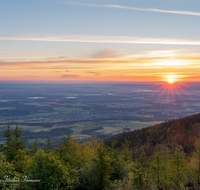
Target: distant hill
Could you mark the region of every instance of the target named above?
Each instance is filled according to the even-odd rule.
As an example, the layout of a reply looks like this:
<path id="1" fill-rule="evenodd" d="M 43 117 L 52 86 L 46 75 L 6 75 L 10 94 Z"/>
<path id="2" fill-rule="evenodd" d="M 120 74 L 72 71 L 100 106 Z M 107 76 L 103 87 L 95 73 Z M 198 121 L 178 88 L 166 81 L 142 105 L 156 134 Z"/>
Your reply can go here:
<path id="1" fill-rule="evenodd" d="M 170 148 L 174 148 L 180 145 L 182 146 L 185 152 L 185 153 L 190 154 L 194 149 L 195 140 L 197 139 L 200 131 L 200 112 L 199 114 L 193 115 L 186 117 L 178 119 L 172 120 L 167 121 L 160 124 L 157 124 L 153 126 L 147 127 L 130 132 L 125 132 L 121 134 L 115 136 L 111 138 L 106 140 L 105 143 L 106 145 L 111 146 L 112 140 L 116 139 L 117 144 L 116 142 L 115 148 L 121 146 L 121 144 L 125 142 L 126 138 L 129 142 L 130 149 L 132 149 L 134 157 L 140 154 L 144 151 L 147 155 L 151 155 L 152 154 L 155 147 L 157 145 L 165 146 Z"/>

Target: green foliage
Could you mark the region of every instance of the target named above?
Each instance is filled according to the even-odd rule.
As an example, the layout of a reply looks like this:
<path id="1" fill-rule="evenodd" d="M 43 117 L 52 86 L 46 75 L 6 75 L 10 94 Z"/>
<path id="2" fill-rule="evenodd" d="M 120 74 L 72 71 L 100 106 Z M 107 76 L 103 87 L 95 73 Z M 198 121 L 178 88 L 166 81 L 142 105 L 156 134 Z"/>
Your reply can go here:
<path id="1" fill-rule="evenodd" d="M 29 182 L 28 186 L 34 189 L 40 190 L 47 189 L 66 189 L 66 187 L 68 187 L 72 185 L 72 179 L 70 178 L 68 170 L 66 166 L 62 165 L 60 161 L 55 156 L 51 154 L 47 154 L 42 150 L 38 150 L 35 155 L 31 158 L 31 162 L 30 162 L 28 179 L 35 180 L 39 180 L 40 182 L 33 183 Z"/>
<path id="2" fill-rule="evenodd" d="M 45 153 L 49 153 L 51 148 L 52 143 L 51 142 L 49 138 L 48 137 L 44 145 L 44 149 Z"/>
<path id="3" fill-rule="evenodd" d="M 51 150 L 51 143 L 50 138 L 46 140 L 43 151 L 40 147 L 36 139 L 30 150 L 25 151 L 26 142 L 21 139 L 21 129 L 17 126 L 12 130 L 8 124 L 4 132 L 5 142 L 1 147 L 0 162 L 0 189 L 22 189 L 26 190 L 43 189 L 56 189 L 93 190 L 120 190 L 141 189 L 149 190 L 157 189 L 157 185 L 173 189 L 187 189 L 186 185 L 190 186 L 195 185 L 195 187 L 199 186 L 200 170 L 200 140 L 196 140 L 195 149 L 189 160 L 180 148 L 175 151 L 167 148 L 159 144 L 151 156 L 149 156 L 144 152 L 138 156 L 133 161 L 132 154 L 139 149 L 128 150 L 130 142 L 126 138 L 121 147 L 116 148 L 117 140 L 113 141 L 110 147 L 106 146 L 102 141 L 95 137 L 81 144 L 77 141 L 69 134 L 65 137 L 61 139 L 58 147 Z M 8 180 L 15 180 L 15 182 L 8 182 Z M 27 182 L 22 182 L 23 178 Z M 36 180 L 35 182 L 26 180 Z M 144 145 L 148 149 L 148 145 Z"/>
<path id="4" fill-rule="evenodd" d="M 6 161 L 5 157 L 1 154 L 0 155 L 0 189 L 7 190 L 13 189 L 17 189 L 20 185 L 18 181 L 19 176 L 20 176 L 18 172 L 15 171 L 15 169 L 12 164 L 7 161 Z"/>
<path id="5" fill-rule="evenodd" d="M 113 170 L 110 164 L 111 163 L 111 159 L 108 155 L 108 153 L 105 147 L 104 146 L 102 141 L 100 142 L 100 146 L 97 150 L 97 155 L 95 159 L 94 158 L 95 168 L 95 174 L 96 178 L 95 185 L 95 189 L 103 190 L 111 185 L 110 176 L 113 171 Z"/>
<path id="6" fill-rule="evenodd" d="M 0 150 L 6 157 L 7 161 L 12 161 L 15 157 L 16 156 L 19 149 L 24 150 L 25 150 L 26 145 L 26 141 L 23 141 L 21 136 L 22 130 L 22 129 L 17 126 L 19 125 L 16 125 L 15 129 L 12 130 L 8 124 L 6 127 L 6 129 L 3 134 L 5 143 L 3 144 L 1 144 Z"/>
<path id="7" fill-rule="evenodd" d="M 28 173 L 28 169 L 30 162 L 30 158 L 27 154 L 26 156 L 26 152 L 23 150 L 19 149 L 17 153 L 17 154 L 14 159 L 11 163 L 12 163 L 15 169 L 15 171 L 17 171 L 19 173 L 24 175 Z"/>
<path id="8" fill-rule="evenodd" d="M 183 153 L 178 149 L 176 149 L 176 152 L 172 155 L 172 159 L 169 162 L 169 169 L 168 167 L 169 173 L 169 177 L 171 186 L 176 188 L 180 188 L 180 185 L 185 182 L 184 181 L 186 178 L 186 169 L 187 171 L 186 161 L 184 160 Z"/>
<path id="9" fill-rule="evenodd" d="M 132 154 L 129 150 L 129 142 L 126 138 L 125 141 L 122 145 L 121 148 L 122 146 L 122 152 L 121 150 L 123 157 L 124 161 L 127 162 L 129 161 L 130 163 L 132 160 Z"/>
<path id="10" fill-rule="evenodd" d="M 40 147 L 38 142 L 36 138 L 35 137 L 35 141 L 32 145 L 32 147 L 29 151 L 28 149 L 28 153 L 31 157 L 32 156 L 38 151 Z"/>
<path id="11" fill-rule="evenodd" d="M 131 171 L 133 174 L 132 180 L 133 186 L 134 188 L 139 189 L 143 188 L 145 183 L 145 173 L 141 163 L 137 160 L 133 163 L 132 169 L 131 167 Z"/>

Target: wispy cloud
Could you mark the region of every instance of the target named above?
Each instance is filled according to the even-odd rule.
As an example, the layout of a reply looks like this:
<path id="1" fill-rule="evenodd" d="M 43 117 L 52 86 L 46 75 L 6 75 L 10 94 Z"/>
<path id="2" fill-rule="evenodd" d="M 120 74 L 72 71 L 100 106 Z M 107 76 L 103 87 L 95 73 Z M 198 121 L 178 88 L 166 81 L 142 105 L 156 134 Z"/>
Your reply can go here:
<path id="1" fill-rule="evenodd" d="M 123 53 L 121 50 L 117 49 L 104 49 L 106 50 L 99 51 L 95 54 L 92 56 L 95 58 L 112 58 L 123 57 L 127 55 L 128 54 Z"/>
<path id="2" fill-rule="evenodd" d="M 86 3 L 82 3 L 70 1 L 65 1 L 68 3 L 77 5 L 86 6 L 100 7 L 109 8 L 125 9 L 141 11 L 156 12 L 167 13 L 176 14 L 185 15 L 196 16 L 200 16 L 200 12 L 187 11 L 171 10 L 166 10 L 151 8 L 145 8 L 131 7 L 118 5 L 102 4 L 96 4 Z"/>
<path id="3" fill-rule="evenodd" d="M 78 35 L 70 34 L 72 35 L 66 34 L 43 34 L 45 33 L 39 34 L 40 33 L 36 34 L 29 34 L 9 35 L 1 35 L 0 33 L 0 40 L 15 40 L 36 41 L 54 41 L 79 42 L 100 43 L 114 43 L 135 44 L 157 44 L 178 45 L 200 45 L 200 40 L 179 39 L 171 38 L 148 38 L 138 37 L 118 36 L 107 36 L 87 35 Z"/>
<path id="4" fill-rule="evenodd" d="M 77 75 L 64 75 L 60 76 L 60 78 L 79 78 L 81 76 Z"/>

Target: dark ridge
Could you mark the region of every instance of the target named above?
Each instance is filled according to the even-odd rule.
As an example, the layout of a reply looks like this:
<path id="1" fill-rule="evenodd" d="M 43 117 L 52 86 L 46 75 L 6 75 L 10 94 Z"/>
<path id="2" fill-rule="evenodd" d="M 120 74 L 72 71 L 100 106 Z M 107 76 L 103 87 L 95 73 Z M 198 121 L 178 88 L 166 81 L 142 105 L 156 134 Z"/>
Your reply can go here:
<path id="1" fill-rule="evenodd" d="M 146 153 L 149 157 L 153 152 L 156 145 L 168 146 L 169 147 L 182 146 L 185 153 L 189 154 L 194 150 L 194 146 L 195 142 L 198 137 L 200 130 L 200 112 L 199 114 L 193 115 L 178 119 L 172 120 L 167 121 L 160 124 L 157 124 L 153 126 L 147 127 L 130 132 L 125 132 L 121 134 L 115 136 L 109 139 L 105 140 L 105 144 L 109 146 L 110 146 L 114 139 L 116 139 L 117 144 L 116 142 L 115 148 L 119 147 L 124 143 L 126 138 L 129 142 L 129 146 L 133 153 L 133 157 L 135 157 L 143 152 L 147 152 Z"/>

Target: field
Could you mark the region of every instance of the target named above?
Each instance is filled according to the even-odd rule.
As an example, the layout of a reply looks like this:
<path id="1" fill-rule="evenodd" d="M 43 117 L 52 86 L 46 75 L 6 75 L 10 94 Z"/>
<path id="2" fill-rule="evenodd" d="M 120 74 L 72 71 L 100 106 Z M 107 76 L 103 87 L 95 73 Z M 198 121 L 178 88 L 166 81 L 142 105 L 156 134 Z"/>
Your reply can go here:
<path id="1" fill-rule="evenodd" d="M 13 127 L 17 124 L 24 130 L 23 136 L 31 143 L 36 138 L 42 142 L 47 138 L 59 138 L 69 131 L 75 138 L 84 139 L 96 135 L 103 139 L 119 133 L 131 131 L 166 121 L 194 114 L 200 112 L 200 104 L 198 104 L 198 97 L 195 92 L 189 96 L 187 94 L 175 95 L 170 97 L 167 93 L 161 93 L 159 85 L 155 86 L 147 84 L 133 84 L 94 84 L 86 84 L 82 85 L 78 84 L 62 84 L 52 85 L 44 84 L 22 85 L 14 85 L 0 86 L 2 90 L 0 96 L 0 141 L 3 142 L 3 131 L 8 123 Z M 200 87 L 196 86 L 194 89 L 197 91 Z M 59 131 L 57 134 L 55 129 Z"/>

